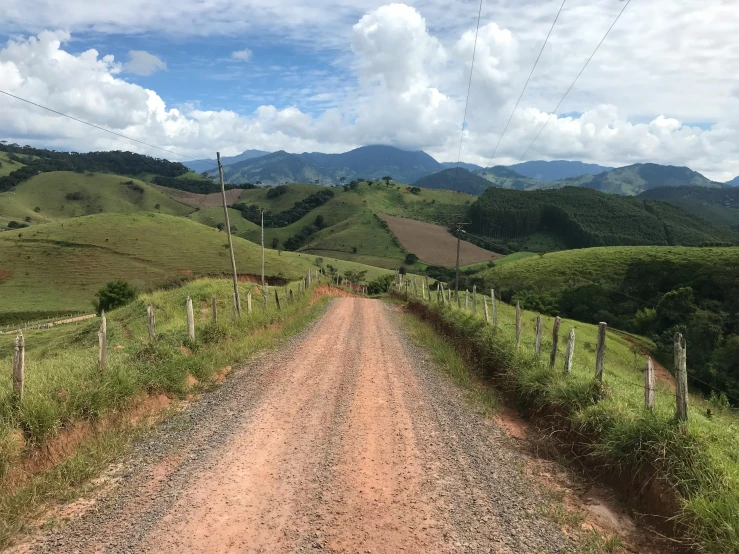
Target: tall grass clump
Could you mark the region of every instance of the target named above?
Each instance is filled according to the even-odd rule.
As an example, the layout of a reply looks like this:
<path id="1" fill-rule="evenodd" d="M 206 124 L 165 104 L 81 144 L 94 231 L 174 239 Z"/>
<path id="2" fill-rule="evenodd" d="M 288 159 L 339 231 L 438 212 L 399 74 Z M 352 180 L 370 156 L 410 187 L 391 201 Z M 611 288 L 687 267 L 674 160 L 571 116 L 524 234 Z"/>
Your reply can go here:
<path id="1" fill-rule="evenodd" d="M 713 554 L 739 553 L 739 418 L 730 409 L 707 411 L 714 405 L 699 397 L 691 397 L 690 421 L 686 424 L 676 422 L 674 392 L 667 383 L 658 383 L 656 407 L 652 413 L 644 407 L 643 376 L 644 355 L 633 348 L 636 337 L 626 337 L 614 332 L 608 333 L 605 375 L 602 384 L 594 378 L 597 327 L 563 319 L 560 334 L 565 337 L 570 325 L 576 328 L 576 349 L 571 373 L 564 376 L 562 356 L 565 345 L 560 336 L 560 353 L 554 368 L 549 368 L 552 320 L 544 317 L 544 337 L 541 359 L 533 353 L 533 328 L 536 314 L 523 312 L 521 344 L 516 346 L 513 308 L 502 303 L 498 305 L 499 327 L 495 328 L 479 315 L 438 302 L 412 298 L 407 300 L 409 309 L 429 322 L 452 342 L 470 364 L 493 380 L 497 388 L 524 413 L 548 429 L 564 451 L 575 454 L 574 460 L 621 485 L 624 493 L 641 505 L 644 511 L 658 516 L 675 536 L 698 551 Z"/>

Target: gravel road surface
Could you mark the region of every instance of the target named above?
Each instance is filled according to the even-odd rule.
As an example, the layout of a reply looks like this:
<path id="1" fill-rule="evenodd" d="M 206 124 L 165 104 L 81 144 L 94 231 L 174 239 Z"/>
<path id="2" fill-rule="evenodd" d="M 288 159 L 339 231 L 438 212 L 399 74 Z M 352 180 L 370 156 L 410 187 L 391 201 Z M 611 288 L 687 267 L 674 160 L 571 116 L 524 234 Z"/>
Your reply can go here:
<path id="1" fill-rule="evenodd" d="M 335 299 L 320 320 L 279 352 L 263 355 L 229 377 L 217 390 L 210 392 L 159 427 L 137 445 L 131 458 L 109 472 L 107 480 L 117 483 L 69 524 L 48 532 L 31 545 L 31 552 L 216 553 L 228 552 L 277 553 L 317 551 L 356 553 L 576 553 L 576 545 L 559 527 L 539 514 L 546 501 L 522 470 L 519 454 L 496 424 L 473 413 L 462 393 L 432 366 L 425 353 L 407 340 L 391 309 L 379 301 L 355 298 Z"/>

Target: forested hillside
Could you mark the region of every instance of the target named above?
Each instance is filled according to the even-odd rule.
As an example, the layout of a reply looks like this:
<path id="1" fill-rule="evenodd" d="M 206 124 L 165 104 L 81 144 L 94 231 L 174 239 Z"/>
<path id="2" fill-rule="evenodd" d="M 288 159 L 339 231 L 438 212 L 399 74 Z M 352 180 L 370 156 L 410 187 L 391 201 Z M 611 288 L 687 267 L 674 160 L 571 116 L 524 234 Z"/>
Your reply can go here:
<path id="1" fill-rule="evenodd" d="M 467 214 L 472 233 L 492 238 L 512 250 L 525 249 L 528 238 L 541 233 L 555 238 L 563 245 L 559 249 L 615 245 L 678 245 L 697 246 L 713 243 L 739 244 L 739 235 L 727 228 L 715 226 L 672 205 L 660 202 L 607 194 L 579 187 L 534 191 L 515 191 L 490 187 L 469 209 Z"/>
<path id="2" fill-rule="evenodd" d="M 639 199 L 652 199 L 670 203 L 681 208 L 690 213 L 715 224 L 730 226 L 739 232 L 739 188 L 730 187 L 716 188 L 710 188 L 695 186 L 687 187 L 662 187 L 646 191 L 639 195 Z"/>

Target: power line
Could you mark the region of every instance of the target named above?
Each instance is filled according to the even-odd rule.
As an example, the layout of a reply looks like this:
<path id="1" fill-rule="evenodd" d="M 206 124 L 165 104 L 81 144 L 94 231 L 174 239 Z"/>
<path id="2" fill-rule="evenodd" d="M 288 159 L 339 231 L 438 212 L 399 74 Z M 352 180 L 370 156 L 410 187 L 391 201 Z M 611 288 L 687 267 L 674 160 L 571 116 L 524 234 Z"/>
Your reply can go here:
<path id="1" fill-rule="evenodd" d="M 569 94 L 593 58 L 632 0 L 626 0 L 625 4 L 616 17 L 585 63 L 556 106 L 551 112 L 547 120 L 539 130 L 537 134 L 519 159 L 518 163 L 522 162 L 526 155 L 533 146 L 549 123 L 563 102 Z M 506 178 L 504 185 L 514 172 L 513 168 L 509 168 L 510 173 Z"/>
<path id="2" fill-rule="evenodd" d="M 517 101 L 503 130 L 500 136 L 492 155 L 485 167 L 487 168 L 490 164 L 495 156 L 510 123 L 524 94 L 546 46 L 565 4 L 566 0 L 563 0 L 545 40 L 537 57 Z"/>
<path id="3" fill-rule="evenodd" d="M 148 146 L 152 148 L 166 152 L 201 163 L 208 163 L 209 166 L 216 167 L 216 164 L 211 164 L 202 160 L 192 157 L 142 141 L 113 131 L 58 111 L 10 93 L 0 89 L 0 93 L 56 114 L 84 124 L 117 136 L 128 140 Z"/>
<path id="4" fill-rule="evenodd" d="M 467 93 L 460 137 L 460 142 L 458 154 L 458 159 L 456 167 L 456 173 L 458 173 L 459 166 L 461 159 L 461 154 L 464 136 L 466 117 L 469 102 L 476 52 L 476 48 L 478 39 L 481 16 L 481 12 L 483 0 L 480 0 L 473 50 L 470 73 L 468 84 L 468 89 Z"/>

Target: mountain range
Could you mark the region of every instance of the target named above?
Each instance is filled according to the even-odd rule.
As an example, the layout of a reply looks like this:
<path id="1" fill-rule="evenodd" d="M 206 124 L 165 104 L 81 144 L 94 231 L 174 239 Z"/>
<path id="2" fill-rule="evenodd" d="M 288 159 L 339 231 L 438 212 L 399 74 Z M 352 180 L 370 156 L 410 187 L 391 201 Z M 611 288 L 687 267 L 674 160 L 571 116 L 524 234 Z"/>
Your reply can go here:
<path id="1" fill-rule="evenodd" d="M 315 152 L 296 154 L 281 151 L 269 153 L 261 150 L 248 150 L 237 156 L 222 158 L 226 181 L 235 185 L 251 184 L 274 185 L 296 182 L 308 182 L 331 186 L 362 179 L 374 180 L 389 175 L 397 182 L 414 184 L 421 187 L 463 191 L 479 195 L 489 186 L 518 190 L 534 190 L 572 186 L 583 187 L 616 194 L 635 195 L 657 187 L 696 186 L 714 188 L 739 185 L 739 177 L 725 184 L 715 182 L 688 168 L 647 163 L 615 168 L 576 161 L 531 161 L 509 166 L 486 167 L 464 162 L 439 162 L 423 151 L 407 151 L 385 145 L 372 145 L 337 154 Z M 206 163 L 215 164 L 215 160 L 199 160 L 185 164 L 194 170 Z M 217 169 L 212 167 L 204 172 L 208 177 L 217 178 Z"/>

